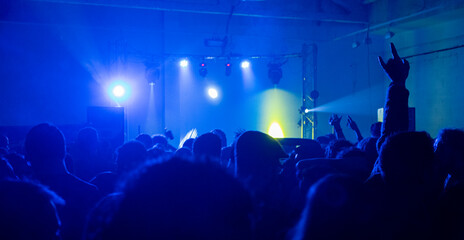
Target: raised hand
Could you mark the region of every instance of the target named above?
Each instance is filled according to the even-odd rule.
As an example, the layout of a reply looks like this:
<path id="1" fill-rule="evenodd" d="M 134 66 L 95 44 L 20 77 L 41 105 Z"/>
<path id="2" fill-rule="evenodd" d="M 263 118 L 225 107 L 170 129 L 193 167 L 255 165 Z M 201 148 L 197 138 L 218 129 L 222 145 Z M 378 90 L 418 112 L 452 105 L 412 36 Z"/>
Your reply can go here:
<path id="1" fill-rule="evenodd" d="M 337 139 L 345 139 L 345 137 L 341 128 L 340 124 L 342 117 L 343 116 L 339 117 L 338 116 L 337 114 L 332 114 L 332 115 L 329 119 L 329 124 L 333 126 L 334 128 Z"/>
<path id="2" fill-rule="evenodd" d="M 359 129 L 355 121 L 353 120 L 352 119 L 350 116 L 347 116 L 347 126 L 351 128 L 352 130 L 356 131 L 360 130 Z"/>
<path id="3" fill-rule="evenodd" d="M 404 84 L 408 76 L 410 67 L 409 62 L 405 59 L 401 59 L 397 52 L 397 51 L 393 43 L 391 43 L 391 50 L 393 58 L 394 59 L 389 59 L 386 65 L 381 56 L 378 57 L 378 59 L 380 64 L 389 78 L 390 78 L 392 82 Z"/>
<path id="4" fill-rule="evenodd" d="M 362 140 L 363 138 L 361 133 L 355 121 L 349 116 L 347 116 L 347 126 L 351 128 L 355 133 L 357 137 L 358 142 Z"/>
<path id="5" fill-rule="evenodd" d="M 340 126 L 340 123 L 343 116 L 339 117 L 338 116 L 337 114 L 332 114 L 332 115 L 329 119 L 329 124 L 333 126 Z"/>

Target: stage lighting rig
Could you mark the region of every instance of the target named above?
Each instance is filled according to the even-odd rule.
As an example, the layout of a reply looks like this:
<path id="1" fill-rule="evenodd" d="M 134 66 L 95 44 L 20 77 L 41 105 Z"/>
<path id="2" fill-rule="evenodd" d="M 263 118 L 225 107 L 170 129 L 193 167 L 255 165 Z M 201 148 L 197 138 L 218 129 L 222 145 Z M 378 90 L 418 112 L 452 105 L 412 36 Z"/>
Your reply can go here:
<path id="1" fill-rule="evenodd" d="M 275 61 L 268 64 L 268 76 L 274 85 L 277 85 L 280 81 L 281 77 L 282 79 L 283 73 L 281 67 L 283 65 L 288 61 L 286 60 L 282 62 L 275 62 Z"/>

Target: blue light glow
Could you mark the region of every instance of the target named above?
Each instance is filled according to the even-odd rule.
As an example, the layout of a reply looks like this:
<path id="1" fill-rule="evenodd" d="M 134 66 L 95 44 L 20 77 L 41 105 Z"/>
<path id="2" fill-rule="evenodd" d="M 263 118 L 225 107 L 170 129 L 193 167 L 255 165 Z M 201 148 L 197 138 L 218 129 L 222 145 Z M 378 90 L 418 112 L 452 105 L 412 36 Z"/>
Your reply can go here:
<path id="1" fill-rule="evenodd" d="M 112 91 L 113 95 L 118 98 L 120 98 L 124 96 L 125 92 L 125 90 L 123 86 L 119 85 L 118 85 L 114 87 Z"/>
<path id="2" fill-rule="evenodd" d="M 208 89 L 208 94 L 210 98 L 215 99 L 218 97 L 218 92 L 214 87 L 213 89 L 212 87 Z"/>
<path id="3" fill-rule="evenodd" d="M 130 86 L 125 82 L 121 81 L 115 81 L 110 84 L 107 89 L 107 93 L 111 99 L 112 99 L 118 103 L 118 104 L 122 102 L 127 100 L 130 96 L 131 90 Z"/>
<path id="4" fill-rule="evenodd" d="M 188 60 L 184 59 L 180 61 L 180 66 L 183 67 L 187 67 L 189 63 Z"/>
<path id="5" fill-rule="evenodd" d="M 250 62 L 247 60 L 245 60 L 241 62 L 241 67 L 244 69 L 246 69 L 250 67 Z"/>

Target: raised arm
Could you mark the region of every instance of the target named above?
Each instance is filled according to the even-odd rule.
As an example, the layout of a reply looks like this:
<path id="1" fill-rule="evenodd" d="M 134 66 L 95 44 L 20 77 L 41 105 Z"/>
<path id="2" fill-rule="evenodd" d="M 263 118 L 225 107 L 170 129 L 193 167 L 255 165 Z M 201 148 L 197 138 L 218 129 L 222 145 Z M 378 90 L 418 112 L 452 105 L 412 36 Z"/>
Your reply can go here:
<path id="1" fill-rule="evenodd" d="M 357 137 L 357 141 L 360 142 L 363 138 L 361 133 L 355 121 L 349 116 L 347 118 L 347 126 L 351 128 L 355 133 Z"/>
<path id="2" fill-rule="evenodd" d="M 339 117 L 338 116 L 337 114 L 332 114 L 332 115 L 329 119 L 329 124 L 333 126 L 335 131 L 335 136 L 336 134 L 337 139 L 345 139 L 345 137 L 341 128 L 340 124 L 342 117 L 343 116 Z"/>
<path id="3" fill-rule="evenodd" d="M 408 76 L 410 67 L 409 63 L 406 59 L 401 59 L 396 50 L 395 45 L 391 42 L 391 52 L 393 57 L 386 64 L 380 56 L 378 58 L 380 64 L 391 81 L 390 85 L 388 89 L 384 109 L 384 118 L 383 120 L 381 138 L 383 139 L 387 136 L 395 132 L 408 131 L 408 102 L 409 92 L 405 86 L 405 82 Z"/>

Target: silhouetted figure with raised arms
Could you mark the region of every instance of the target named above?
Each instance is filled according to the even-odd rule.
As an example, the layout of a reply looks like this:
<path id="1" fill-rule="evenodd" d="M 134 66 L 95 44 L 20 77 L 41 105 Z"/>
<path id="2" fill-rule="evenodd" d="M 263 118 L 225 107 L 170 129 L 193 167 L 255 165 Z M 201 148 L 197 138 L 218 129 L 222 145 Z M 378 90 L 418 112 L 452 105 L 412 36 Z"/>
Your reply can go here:
<path id="1" fill-rule="evenodd" d="M 381 225 L 384 239 L 411 238 L 431 239 L 435 238 L 434 217 L 437 202 L 443 187 L 443 179 L 439 170 L 438 163 L 434 157 L 433 140 L 426 132 L 408 132 L 408 100 L 409 92 L 404 85 L 409 72 L 409 64 L 407 60 L 400 58 L 394 45 L 390 44 L 393 58 L 386 63 L 379 57 L 380 64 L 391 81 L 387 92 L 381 136 L 377 143 L 379 150 L 379 157 L 372 175 L 367 183 L 373 193 L 378 195 L 379 209 L 378 220 Z"/>

